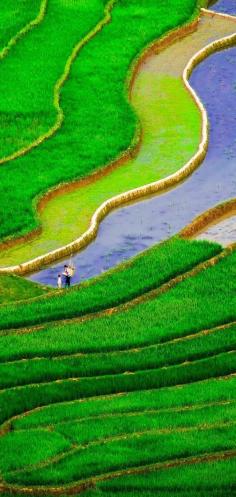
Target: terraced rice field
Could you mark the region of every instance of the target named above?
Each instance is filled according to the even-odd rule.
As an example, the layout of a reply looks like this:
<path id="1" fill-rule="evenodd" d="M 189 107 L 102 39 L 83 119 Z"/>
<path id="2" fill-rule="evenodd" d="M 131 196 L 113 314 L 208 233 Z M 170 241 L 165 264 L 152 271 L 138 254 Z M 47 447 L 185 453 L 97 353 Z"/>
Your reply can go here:
<path id="1" fill-rule="evenodd" d="M 7 176 L 5 167 L 0 169 L 1 184 L 4 185 L 2 203 L 5 207 L 0 210 L 1 220 L 0 239 L 4 240 L 27 233 L 38 226 L 34 208 L 37 198 L 49 189 L 59 183 L 81 178 L 110 162 L 127 149 L 137 133 L 138 121 L 128 103 L 124 88 L 131 61 L 151 42 L 171 29 L 188 21 L 191 16 L 196 15 L 196 2 L 192 0 L 184 0 L 184 4 L 176 0 L 171 0 L 168 5 L 168 11 L 162 1 L 157 8 L 155 0 L 149 0 L 141 5 L 135 0 L 123 3 L 112 1 L 106 4 L 101 0 L 91 0 L 91 2 L 67 2 L 50 0 L 44 22 L 38 30 L 32 32 L 31 37 L 24 38 L 25 52 L 16 59 L 21 62 L 22 56 L 28 68 L 28 53 L 32 55 L 32 46 L 37 50 L 33 37 L 42 34 L 56 52 L 62 67 L 54 77 L 54 84 L 61 75 L 68 60 L 55 44 L 54 32 L 51 26 L 50 19 L 57 34 L 56 16 L 68 17 L 66 27 L 71 26 L 68 34 L 70 45 L 67 56 L 71 55 L 76 40 L 80 39 L 81 53 L 71 68 L 70 80 L 63 90 L 62 106 L 65 116 L 62 126 L 51 140 L 47 140 L 38 148 L 7 165 Z M 37 105 L 36 112 L 40 114 L 40 99 L 42 105 L 48 94 L 49 101 L 53 102 L 53 86 L 47 92 L 43 90 L 40 75 L 44 77 L 49 54 L 47 48 L 41 52 L 42 64 L 38 72 L 37 66 L 29 72 L 34 79 L 30 87 L 34 94 L 24 91 L 25 98 Z M 13 81 L 11 70 L 11 57 L 1 80 L 8 85 Z M 75 25 L 75 38 L 70 36 L 73 24 L 72 19 Z M 16 186 L 13 196 L 10 186 L 13 182 Z M 38 63 L 38 57 L 32 57 L 33 63 Z M 56 40 L 64 39 L 64 32 Z M 98 89 L 103 88 L 98 99 Z M 76 21 L 78 15 L 80 20 L 79 27 Z M 38 100 L 37 88 L 41 92 Z M 42 29 L 48 29 L 44 36 Z M 52 61 L 56 60 L 52 53 Z M 68 104 L 69 112 L 65 111 Z M 67 49 L 64 41 L 63 48 Z"/>
<path id="2" fill-rule="evenodd" d="M 3 306 L 1 316 L 1 417 L 2 491 L 6 494 L 12 491 L 53 494 L 54 487 L 63 495 L 92 487 L 87 495 L 114 494 L 120 486 L 120 492 L 129 493 L 127 485 L 136 493 L 150 491 L 150 495 L 165 495 L 162 490 L 167 484 L 169 492 L 175 491 L 178 495 L 198 488 L 207 495 L 211 495 L 212 484 L 218 494 L 232 477 L 232 466 L 235 455 L 235 332 L 236 328 L 235 273 L 235 249 L 222 251 L 220 247 L 203 242 L 186 242 L 175 240 L 166 251 L 161 246 L 107 275 L 66 294 L 53 293 L 9 307 Z M 169 252 L 169 267 L 165 275 L 160 268 L 155 280 L 155 266 Z M 130 295 L 124 282 L 131 276 L 137 291 Z M 183 480 L 170 477 L 174 469 L 180 466 Z M 185 260 L 175 265 L 177 252 L 181 253 L 184 245 Z M 201 482 L 198 473 L 198 466 L 206 472 L 206 478 Z M 117 289 L 117 296 L 109 291 L 109 284 Z M 197 473 L 199 480 L 198 486 L 190 475 Z M 134 480 L 125 477 L 136 473 L 141 476 Z M 220 479 L 217 475 L 221 465 L 225 468 Z M 145 271 L 146 261 L 151 270 L 149 276 Z M 60 322 L 54 320 L 60 315 Z"/>
<path id="3" fill-rule="evenodd" d="M 191 84 L 204 103 L 207 110 L 210 126 L 208 151 L 205 159 L 201 165 L 196 171 L 177 187 L 160 195 L 117 209 L 102 221 L 96 240 L 83 251 L 74 255 L 74 262 L 79 268 L 79 272 L 75 277 L 75 282 L 94 276 L 122 261 L 142 251 L 157 242 L 167 239 L 180 231 L 196 217 L 200 215 L 205 211 L 236 196 L 235 160 L 236 156 L 235 127 L 236 99 L 235 83 L 236 63 L 236 49 L 233 47 L 212 55 L 198 66 L 193 73 L 190 80 Z M 62 265 L 61 263 L 45 269 L 33 276 L 33 280 L 56 285 L 56 273 Z M 234 242 L 233 229 L 227 230 L 217 238 L 218 243 Z M 154 60 L 150 59 L 144 66 L 146 73 L 150 71 L 154 72 Z M 185 53 L 188 39 L 194 40 L 204 25 L 200 24 L 198 32 L 188 36 L 185 41 Z M 184 40 L 176 45 L 175 52 L 179 53 Z M 52 201 L 48 206 L 58 206 L 58 198 Z M 168 61 L 170 58 L 171 48 L 162 53 L 164 63 L 164 54 L 169 52 Z M 233 212 L 233 204 L 231 209 L 226 214 L 230 216 Z M 156 66 L 160 57 L 159 53 L 156 57 Z M 64 198 L 71 199 L 68 193 Z M 69 263 L 69 256 L 64 263 Z"/>
<path id="4" fill-rule="evenodd" d="M 52 0 L 37 2 L 20 1 L 16 8 L 9 0 L 1 11 L 4 22 L 0 29 L 0 42 L 7 47 L 0 62 L 1 223 L 2 251 L 0 281 L 0 497 L 83 495 L 87 497 L 227 497 L 236 496 L 236 246 L 232 236 L 236 202 L 228 196 L 225 203 L 209 208 L 180 232 L 99 276 L 66 290 L 39 285 L 18 275 L 23 265 L 7 272 L 3 265 L 21 263 L 73 239 L 76 232 L 76 202 L 82 201 L 78 193 L 84 190 L 85 224 L 81 223 L 81 233 L 93 210 L 108 194 L 104 184 L 120 191 L 177 173 L 195 153 L 201 139 L 207 138 L 205 112 L 195 94 L 189 94 L 180 79 L 188 58 L 214 40 L 226 37 L 235 42 L 234 19 L 202 12 L 200 21 L 195 23 L 201 6 L 207 7 L 206 2 L 170 0 L 119 0 L 107 2 L 98 0 Z M 11 246 L 12 240 L 40 226 L 35 210 L 37 198 L 54 185 L 81 179 L 44 205 L 46 210 L 55 201 L 59 236 L 51 226 L 45 238 L 25 238 Z M 145 47 L 175 29 L 175 36 L 179 37 L 181 25 L 186 36 L 173 44 L 168 37 L 166 50 L 149 53 L 135 72 L 130 96 L 140 104 L 132 108 L 127 98 L 131 63 L 136 64 Z M 64 225 L 59 203 L 65 202 L 66 215 L 73 217 L 73 229 Z M 213 221 L 224 236 L 207 241 Z M 190 240 L 201 230 L 203 240 Z M 206 167 L 199 162 L 195 175 Z M 92 181 L 85 175 L 98 171 Z M 170 55 L 179 63 L 170 65 Z M 186 208 L 193 201 L 190 194 Z M 192 177 L 179 186 L 180 190 Z M 166 193 L 157 200 L 164 201 Z"/>

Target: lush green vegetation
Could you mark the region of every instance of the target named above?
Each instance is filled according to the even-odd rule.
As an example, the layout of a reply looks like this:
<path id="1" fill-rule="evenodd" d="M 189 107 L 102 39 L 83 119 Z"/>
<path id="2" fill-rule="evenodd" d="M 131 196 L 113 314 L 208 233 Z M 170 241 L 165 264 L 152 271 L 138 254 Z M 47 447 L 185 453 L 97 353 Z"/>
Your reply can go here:
<path id="1" fill-rule="evenodd" d="M 11 38 L 15 37 L 17 32 L 24 28 L 31 20 L 35 19 L 39 11 L 41 0 L 34 0 L 32 3 L 32 0 L 18 0 L 17 3 L 13 0 L 8 0 L 3 2 L 1 6 L 1 14 L 0 37 L 0 51 L 4 49 L 8 44 Z"/>
<path id="2" fill-rule="evenodd" d="M 103 2 L 99 0 L 92 0 L 76 3 L 76 10 L 70 2 L 62 3 L 55 0 L 49 0 L 45 17 L 37 27 L 29 32 L 11 51 L 8 56 L 1 62 L 0 73 L 0 97 L 1 117 L 0 126 L 1 132 L 0 136 L 1 156 L 5 157 L 26 146 L 48 130 L 55 123 L 57 111 L 54 107 L 54 86 L 64 70 L 66 62 L 74 47 L 103 16 Z M 31 181 L 26 172 L 24 184 Z M 19 178 L 15 176 L 14 185 L 20 187 L 18 183 Z M 31 168 L 32 177 L 35 173 L 35 168 Z M 29 156 L 28 161 L 27 169 L 31 160 Z M 26 4 L 21 8 L 26 9 Z M 16 164 L 17 168 L 22 166 Z"/>
<path id="3" fill-rule="evenodd" d="M 73 439 L 76 443 L 80 444 L 89 443 L 93 441 L 106 438 L 109 436 L 120 436 L 123 434 L 131 434 L 138 432 L 156 430 L 171 430 L 190 427 L 194 424 L 202 425 L 203 424 L 214 424 L 222 422 L 222 403 L 212 406 L 206 405 L 200 408 L 192 407 L 187 411 L 182 410 L 178 411 L 167 411 L 164 417 L 162 412 L 157 409 L 144 412 L 143 411 L 112 414 L 108 414 L 105 421 L 104 416 L 95 416 L 92 423 L 90 418 L 78 419 L 70 421 L 66 421 L 58 419 L 55 425 L 55 431 Z M 225 406 L 224 418 L 225 422 L 229 422 L 236 413 L 236 404 L 233 402 Z M 24 437 L 27 433 L 22 429 L 18 429 L 16 433 Z M 52 423 L 51 424 L 37 427 L 41 430 L 51 427 Z M 26 430 L 30 429 L 30 433 L 37 431 L 27 426 Z M 19 423 L 25 418 L 19 418 L 18 426 L 22 426 Z"/>
<path id="4" fill-rule="evenodd" d="M 1 337 L 2 348 L 0 354 L 1 360 L 15 360 L 25 357 L 62 355 L 64 354 L 97 352 L 128 349 L 134 347 L 161 343 L 225 323 L 236 321 L 236 296 L 235 292 L 236 252 L 234 252 L 216 265 L 200 273 L 196 276 L 187 279 L 166 293 L 140 304 L 113 314 L 106 314 L 98 319 L 92 319 L 85 321 L 73 321 L 66 323 L 43 325 L 29 334 L 10 332 Z M 165 311 L 165 319 L 162 318 Z"/>
<path id="5" fill-rule="evenodd" d="M 13 422 L 12 427 L 14 431 L 1 438 L 1 453 L 5 454 L 2 464 L 2 471 L 8 481 L 30 484 L 45 481 L 51 482 L 55 473 L 56 482 L 79 478 L 77 457 L 80 456 L 82 477 L 86 476 L 83 469 L 89 466 L 88 476 L 96 470 L 96 474 L 107 471 L 112 463 L 112 470 L 117 465 L 121 468 L 134 465 L 147 464 L 177 457 L 229 449 L 232 445 L 235 434 L 231 422 L 235 415 L 235 377 L 227 379 L 214 379 L 199 383 L 187 384 L 181 388 L 166 388 L 145 391 L 145 383 L 151 387 L 153 380 L 149 372 L 144 379 L 139 375 L 138 391 L 110 397 L 96 397 L 85 402 L 80 402 L 52 405 Z M 8 416 L 12 414 L 11 409 L 15 404 L 15 413 L 51 402 L 59 402 L 80 396 L 83 386 L 74 382 L 66 383 L 27 387 L 23 389 L 9 390 L 1 395 Z M 26 444 L 25 439 L 30 428 L 34 428 L 24 458 L 14 457 L 8 447 Z M 59 458 L 57 472 L 47 471 L 51 459 L 57 453 Z M 122 377 L 118 377 L 111 383 L 113 392 L 121 385 Z M 195 376 L 192 376 L 192 381 L 196 380 L 203 367 L 200 361 L 195 368 Z M 174 379 L 178 385 L 181 380 L 189 381 L 189 377 L 180 374 Z M 126 385 L 133 383 L 131 390 L 135 389 L 134 378 L 125 376 Z M 225 374 L 229 365 L 229 358 L 225 357 L 223 368 Z M 222 372 L 218 361 L 215 365 L 218 374 Z M 208 364 L 208 372 L 213 370 L 211 360 Z M 95 466 L 88 463 L 93 454 Z M 86 397 L 91 392 L 86 385 Z M 205 429 L 212 438 L 206 438 Z M 224 409 L 224 417 L 222 421 L 222 409 Z M 117 454 L 114 462 L 112 454 Z M 70 446 L 65 444 L 69 438 Z M 137 443 L 141 449 L 136 451 Z M 132 461 L 131 452 L 136 459 Z M 41 469 L 42 460 L 46 462 Z M 31 454 L 33 449 L 34 454 L 32 459 Z M 161 445 L 158 444 L 159 436 Z"/>
<path id="6" fill-rule="evenodd" d="M 120 167 L 116 168 L 107 175 L 101 177 L 92 183 L 57 196 L 48 203 L 40 216 L 42 227 L 40 234 L 30 241 L 5 251 L 1 258 L 1 264 L 6 266 L 13 265 L 28 260 L 29 248 L 33 258 L 71 242 L 88 229 L 92 216 L 96 210 L 103 202 L 116 195 L 134 188 L 160 179 L 169 174 L 176 172 L 194 153 L 197 149 L 200 135 L 200 116 L 197 108 L 182 84 L 182 79 L 160 76 L 154 71 L 147 76 L 141 74 L 137 80 L 136 98 L 133 98 L 132 103 L 140 118 L 142 123 L 143 134 L 142 145 L 136 158 L 129 160 Z M 78 218 L 79 211 L 79 223 L 71 221 Z M 63 219 L 63 223 L 58 223 L 58 219 Z"/>
<path id="7" fill-rule="evenodd" d="M 213 406 L 224 406 L 227 402 L 233 404 L 235 401 L 235 390 L 236 379 L 233 374 L 232 377 L 210 379 L 204 382 L 196 382 L 183 385 L 181 388 L 170 387 L 166 388 L 142 391 L 124 392 L 119 395 L 103 396 L 99 396 L 84 400 L 83 402 L 79 399 L 73 402 L 60 402 L 54 403 L 28 413 L 27 416 L 22 415 L 11 421 L 11 427 L 13 430 L 24 429 L 39 428 L 64 422 L 82 421 L 91 420 L 108 419 L 112 416 L 117 416 L 123 413 L 132 416 L 132 414 L 155 412 L 164 418 L 169 413 L 173 415 L 177 413 L 182 413 L 186 410 L 198 410 L 201 415 L 201 409 Z"/>
<path id="8" fill-rule="evenodd" d="M 192 337 L 186 337 L 176 343 L 172 341 L 156 346 L 142 347 L 138 349 L 129 349 L 126 351 L 117 351 L 113 353 L 82 354 L 57 357 L 53 357 L 53 361 L 48 361 L 48 358 L 37 358 L 26 361 L 19 360 L 0 364 L 0 384 L 1 388 L 23 385 L 29 383 L 29 374 L 31 383 L 44 382 L 51 380 L 75 377 L 106 375 L 122 373 L 155 368 L 160 367 L 165 367 L 169 365 L 211 356 L 220 352 L 233 351 L 236 345 L 236 324 L 227 328 L 213 330 L 206 336 L 204 331 L 196 334 Z"/>
<path id="9" fill-rule="evenodd" d="M 22 234 L 34 228 L 37 224 L 32 205 L 33 199 L 61 181 L 66 181 L 84 176 L 116 157 L 130 145 L 137 126 L 137 120 L 127 101 L 124 89 L 128 69 L 135 56 L 151 41 L 174 27 L 187 21 L 193 14 L 197 0 L 171 0 L 167 3 L 149 0 L 141 4 L 138 0 L 122 0 L 115 3 L 112 14 L 112 22 L 82 49 L 78 58 L 73 67 L 70 80 L 64 89 L 62 95 L 62 104 L 65 114 L 65 122 L 60 132 L 31 153 L 0 169 L 2 191 L 0 215 L 1 219 L 0 238 Z M 92 0 L 88 2 L 63 2 L 63 19 L 66 18 L 65 26 L 70 27 L 70 40 L 72 40 L 71 31 L 75 26 L 80 30 L 81 22 L 77 22 L 79 13 L 78 4 L 86 11 L 86 19 L 89 12 L 95 25 L 98 11 L 105 1 Z M 40 85 L 40 99 L 31 96 L 31 111 L 40 111 L 39 104 L 42 100 L 45 109 L 45 96 Z M 47 37 L 45 33 L 44 38 L 50 45 L 53 33 L 58 34 L 58 26 L 53 16 L 53 23 Z M 56 1 L 51 0 L 49 10 L 38 34 L 49 25 L 46 19 Z M 47 50 L 38 50 L 37 54 L 40 59 Z M 9 57 L 9 61 L 15 69 L 15 63 L 20 63 Z M 9 80 L 9 74 L 1 78 L 2 83 Z M 33 71 L 30 80 L 35 80 L 37 71 Z M 59 58 L 62 62 L 61 48 L 57 48 Z M 26 39 L 20 49 L 28 43 Z M 82 24 L 82 30 L 89 27 Z M 14 88 L 15 78 L 10 86 Z M 50 68 L 50 80 L 53 73 Z M 32 31 L 29 40 L 34 36 Z M 45 61 L 43 65 L 45 77 Z M 37 89 L 41 81 L 39 77 Z M 11 93 L 8 88 L 9 98 Z M 44 79 L 47 83 L 49 78 Z"/>
<path id="10" fill-rule="evenodd" d="M 21 433 L 10 435 L 4 438 L 0 438 L 1 461 L 0 465 L 1 471 L 6 471 L 13 470 L 17 467 L 19 467 L 19 461 L 17 465 L 15 454 L 18 452 L 20 456 L 20 467 L 22 467 L 39 462 L 42 459 L 51 457 L 60 451 L 68 449 L 70 447 L 70 443 L 62 436 L 58 433 L 56 436 L 48 433 L 43 437 L 39 437 L 37 430 L 30 432 L 30 440 L 27 446 L 27 450 L 22 450 L 24 440 Z M 34 448 L 37 443 L 37 451 L 34 452 Z M 14 451 L 12 451 L 12 445 L 14 442 Z"/>
<path id="11" fill-rule="evenodd" d="M 186 457 L 190 454 L 197 455 L 216 450 L 221 451 L 232 449 L 235 447 L 236 426 L 227 426 L 222 423 L 219 430 L 218 426 L 207 425 L 199 430 L 197 426 L 188 430 L 173 430 L 173 433 L 163 434 L 151 429 L 150 432 L 121 437 L 114 438 L 114 440 L 101 441 L 97 444 L 93 444 L 83 447 L 78 448 L 73 454 L 66 455 L 54 465 L 55 471 L 52 472 L 50 463 L 44 467 L 22 472 L 10 474 L 5 473 L 8 481 L 20 482 L 22 484 L 60 484 L 94 476 L 113 472 L 127 468 L 127 460 L 128 462 L 128 468 L 160 462 L 177 458 Z M 135 441 L 135 451 L 132 449 Z M 211 437 L 208 436 L 210 431 Z"/>
<path id="12" fill-rule="evenodd" d="M 8 304 L 11 302 L 22 301 L 22 300 L 34 298 L 49 293 L 49 288 L 39 285 L 16 276 L 10 275 L 0 275 L 0 305 L 4 304 Z"/>
<path id="13" fill-rule="evenodd" d="M 223 497 L 234 497 L 236 493 L 234 486 L 235 474 L 235 459 L 224 459 L 223 455 L 221 460 L 211 461 L 194 462 L 190 465 L 180 465 L 168 469 L 168 471 L 159 471 L 157 476 L 156 471 L 151 471 L 144 474 L 127 475 L 118 479 L 105 482 L 99 483 L 97 489 L 90 490 L 84 494 L 87 497 L 105 497 L 113 495 L 117 497 L 149 497 L 168 497 L 171 495 L 178 497 Z"/>
<path id="14" fill-rule="evenodd" d="M 235 434 L 235 330 L 235 262 L 236 252 L 233 252 L 212 267 L 184 281 L 158 297 L 116 314 L 93 319 L 82 323 L 66 322 L 59 325 L 47 325 L 29 333 L 11 332 L 1 337 L 1 363 L 0 374 L 3 389 L 0 394 L 1 422 L 6 422 L 1 442 L 1 452 L 5 454 L 1 469 L 5 481 L 24 485 L 41 484 L 54 485 L 98 477 L 98 475 L 138 467 L 162 464 L 169 460 L 183 459 L 233 451 Z M 140 256 L 126 266 L 127 274 L 143 275 L 144 262 Z M 28 446 L 23 459 L 19 456 L 13 458 L 9 446 L 24 446 L 25 442 Z M 120 274 L 113 272 L 92 282 L 94 287 L 104 279 Z M 159 251 L 155 248 L 142 255 L 150 260 Z M 181 245 L 181 241 L 173 240 L 172 251 Z M 32 445 L 26 442 L 30 430 L 32 434 Z M 223 324 L 207 332 L 203 330 Z M 166 273 L 164 264 L 162 279 Z M 125 274 L 125 266 L 121 270 Z"/>
<path id="15" fill-rule="evenodd" d="M 110 271 L 99 277 L 84 283 L 68 292 L 55 292 L 49 295 L 47 299 L 43 298 L 15 306 L 7 306 L 1 310 L 0 319 L 0 328 L 18 327 L 73 317 L 98 311 L 118 305 L 158 287 L 176 276 L 189 270 L 197 264 L 212 257 L 221 251 L 220 245 L 204 242 L 187 241 L 177 237 L 162 244 L 155 246 L 144 253 Z"/>
<path id="16" fill-rule="evenodd" d="M 192 443 L 201 430 L 210 430 L 211 438 L 204 436 L 205 441 L 201 450 L 205 452 L 223 449 L 232 448 L 234 433 L 230 436 L 230 430 L 235 428 L 231 420 L 235 418 L 235 397 L 233 404 L 228 406 L 221 405 L 203 406 L 199 409 L 188 408 L 179 413 L 174 411 L 168 415 L 165 411 L 157 413 L 154 421 L 154 412 L 144 412 L 141 419 L 141 413 L 124 413 L 120 416 L 89 419 L 84 418 L 81 427 L 78 421 L 66 423 L 57 420 L 56 425 L 51 421 L 49 427 L 38 428 L 38 436 L 41 441 L 45 436 L 47 441 L 48 432 L 52 432 L 58 439 L 57 432 L 71 441 L 71 450 L 66 452 L 61 458 L 62 468 L 55 468 L 55 473 L 50 469 L 50 482 L 63 478 L 62 483 L 70 476 L 69 481 L 76 479 L 71 473 L 74 464 L 78 468 L 76 460 L 83 455 L 83 465 L 88 463 L 93 453 L 98 471 L 99 460 L 109 470 L 109 465 L 114 464 L 113 458 L 110 452 L 108 458 L 104 457 L 104 450 L 110 450 L 116 443 L 116 448 L 113 453 L 118 449 L 121 467 L 125 463 L 126 468 L 132 450 L 140 465 L 158 461 L 158 453 L 153 452 L 152 447 L 148 443 L 148 439 L 158 447 L 158 437 L 161 436 L 163 443 L 167 445 L 169 454 L 162 454 L 162 459 L 172 459 L 176 456 L 182 457 L 199 452 L 196 446 L 196 451 L 187 447 L 188 439 L 181 444 L 181 435 L 191 435 Z M 14 391 L 9 390 L 3 396 L 6 403 L 6 412 L 10 413 L 9 406 L 15 404 L 15 414 L 28 406 L 32 408 L 46 403 L 49 398 L 51 402 L 59 402 L 66 399 L 70 400 L 70 396 L 74 395 L 81 396 L 83 385 L 71 383 L 57 385 L 53 384 L 37 387 L 27 387 Z M 37 470 L 29 475 L 23 473 L 7 475 L 7 479 L 15 480 L 26 483 L 33 479 L 34 483 L 42 483 L 47 474 L 47 468 L 50 464 L 50 459 L 45 465 L 46 473 Z M 3 448 L 15 436 L 23 442 L 28 433 L 28 427 L 25 431 L 15 431 L 2 438 Z M 145 453 L 148 460 L 143 460 L 136 448 L 138 441 L 143 437 L 147 446 Z M 135 387 L 133 378 L 125 380 L 132 390 L 145 390 L 145 381 L 139 381 L 139 388 Z M 179 390 L 164 388 L 163 393 L 165 397 L 171 396 Z M 15 467 L 21 468 L 20 457 L 14 459 Z M 156 405 L 159 409 L 159 397 L 156 389 Z M 130 449 L 127 454 L 125 446 L 128 441 Z M 7 458 L 3 463 L 5 467 L 9 465 Z M 113 393 L 117 384 L 113 382 Z M 173 455 L 173 448 L 179 451 Z M 180 454 L 184 447 L 187 452 Z M 87 476 L 83 473 L 76 478 Z M 222 420 L 222 409 L 224 409 L 224 417 Z M 197 377 L 192 377 L 192 381 L 196 381 Z M 200 386 L 204 390 L 204 381 Z M 209 362 L 209 372 L 211 369 L 211 362 Z M 85 397 L 90 393 L 87 389 Z M 176 443 L 175 436 L 179 433 Z M 148 374 L 145 380 L 148 384 Z M 88 446 L 88 452 L 83 452 Z M 190 381 L 189 378 L 185 378 L 186 382 Z M 135 443 L 135 452 L 132 448 Z M 172 435 L 174 439 L 168 438 Z M 212 386 L 214 391 L 214 382 Z"/>
<path id="17" fill-rule="evenodd" d="M 97 376 L 85 378 L 74 378 L 66 380 L 50 381 L 43 383 L 10 388 L 1 392 L 1 402 L 2 408 L 0 420 L 2 423 L 13 416 L 18 415 L 28 410 L 51 403 L 61 402 L 65 400 L 70 401 L 79 398 L 83 399 L 100 395 L 106 395 L 117 394 L 121 392 L 126 392 L 150 389 L 155 389 L 197 381 L 219 376 L 229 375 L 235 373 L 235 353 L 222 353 L 207 359 L 204 359 L 166 368 L 166 372 L 161 369 L 157 369 L 138 371 L 132 374 L 127 373 L 116 375 Z"/>
<path id="18" fill-rule="evenodd" d="M 149 250 L 103 275 L 67 291 L 45 289 L 15 276 L 0 276 L 0 454 L 1 492 L 3 497 L 25 494 L 38 495 L 32 486 L 46 485 L 45 495 L 50 495 L 51 488 L 60 485 L 59 494 L 84 492 L 86 497 L 171 497 L 231 497 L 235 495 L 236 481 L 236 374 L 236 250 L 232 248 L 224 251 L 219 245 L 206 242 L 190 242 L 176 237 Z M 168 29 L 160 14 L 167 10 L 166 2 L 160 0 L 158 9 L 160 20 L 155 19 L 152 0 L 138 4 L 137 0 L 117 0 L 113 14 L 113 22 L 103 31 L 81 53 L 81 79 L 74 75 L 67 88 L 76 81 L 80 90 L 81 110 L 85 104 L 92 113 L 92 100 L 83 100 L 83 78 L 90 74 L 99 53 L 99 44 L 104 41 L 105 65 L 111 70 L 116 62 L 106 44 L 110 36 L 112 54 L 121 53 L 116 78 L 110 86 L 110 101 L 107 97 L 108 85 L 104 87 L 100 102 L 96 90 L 94 96 L 104 107 L 98 136 L 109 109 L 112 115 L 114 102 L 120 102 L 121 116 L 127 116 L 127 129 L 122 129 L 120 135 L 107 137 L 111 148 L 104 146 L 104 154 L 122 151 L 122 136 L 131 141 L 136 122 L 121 93 L 128 63 L 159 28 Z M 87 1 L 51 0 L 49 12 L 52 7 L 84 12 L 83 20 L 92 24 L 101 17 L 106 2 L 91 0 L 89 17 L 85 12 L 89 7 Z M 65 124 L 57 143 L 61 164 L 58 168 L 58 179 L 62 163 L 67 170 L 67 158 L 63 157 Z M 48 186 L 56 174 L 41 167 L 39 189 Z M 130 35 L 130 60 L 126 49 L 118 51 L 121 19 L 123 23 L 123 45 Z M 175 7 L 176 21 L 180 22 L 182 2 L 171 0 L 167 9 Z M 91 168 L 100 164 L 99 148 L 96 136 L 90 150 L 97 148 L 97 163 L 91 163 Z M 73 155 L 74 133 L 68 126 L 68 132 L 72 139 L 70 161 Z M 91 80 L 95 85 L 99 81 L 100 59 L 97 72 Z M 77 161 L 66 173 L 70 178 Z M 112 93 L 112 84 L 116 84 L 117 96 Z M 72 99 L 69 105 L 76 110 L 76 101 Z M 139 44 L 134 34 L 138 25 Z M 29 170 L 29 180 L 36 163 Z M 146 7 L 152 16 L 148 21 Z M 65 488 L 76 483 L 76 489 Z M 173 23 L 174 16 L 164 21 Z M 77 22 L 74 14 L 72 30 Z M 85 152 L 83 165 L 89 157 Z M 185 0 L 191 12 L 190 1 Z M 40 35 L 43 24 L 37 28 Z M 85 29 L 82 22 L 78 29 Z M 79 58 L 73 69 L 79 66 Z M 22 165 L 22 179 L 25 172 Z"/>

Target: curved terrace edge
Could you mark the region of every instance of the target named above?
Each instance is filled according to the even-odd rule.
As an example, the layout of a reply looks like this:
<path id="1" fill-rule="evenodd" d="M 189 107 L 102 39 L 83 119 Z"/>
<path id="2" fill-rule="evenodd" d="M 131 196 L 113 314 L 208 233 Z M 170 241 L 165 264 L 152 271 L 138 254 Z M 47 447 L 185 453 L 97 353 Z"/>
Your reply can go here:
<path id="1" fill-rule="evenodd" d="M 66 62 L 63 73 L 58 80 L 57 80 L 53 90 L 53 105 L 57 113 L 56 120 L 54 124 L 49 130 L 25 147 L 7 156 L 0 159 L 0 166 L 24 156 L 35 148 L 41 145 L 47 140 L 49 139 L 59 131 L 64 121 L 64 112 L 60 105 L 61 91 L 69 76 L 73 64 L 80 50 L 103 29 L 104 26 L 110 22 L 111 18 L 111 11 L 114 5 L 117 0 L 110 0 L 107 4 L 104 10 L 104 16 L 89 33 L 78 42 L 73 49 Z M 42 9 L 40 21 L 32 22 L 32 26 L 39 24 L 44 17 L 45 16 L 48 0 L 43 0 L 43 4 L 44 8 Z M 0 59 L 2 58 L 0 53 Z M 26 32 L 28 32 L 28 28 Z"/>
<path id="2" fill-rule="evenodd" d="M 21 264 L 14 266 L 0 268 L 0 273 L 13 273 L 23 275 L 34 271 L 45 265 L 49 264 L 84 248 L 96 237 L 100 223 L 106 216 L 110 212 L 114 209 L 134 200 L 142 198 L 149 195 L 161 192 L 177 184 L 186 178 L 195 171 L 205 158 L 208 146 L 209 136 L 209 124 L 206 110 L 201 100 L 191 86 L 188 80 L 194 68 L 207 57 L 215 52 L 233 45 L 236 43 L 236 32 L 211 43 L 196 53 L 190 60 L 184 70 L 182 78 L 185 86 L 188 92 L 195 102 L 201 113 L 202 117 L 202 126 L 201 141 L 197 152 L 184 166 L 175 173 L 163 179 L 126 192 L 113 197 L 102 203 L 92 216 L 90 226 L 86 232 L 77 239 L 70 243 L 53 251 Z M 168 44 L 171 42 L 170 37 L 174 35 L 174 41 L 189 29 L 193 30 L 198 26 L 199 18 L 190 25 L 182 27 L 169 34 Z M 211 10 L 201 9 L 202 16 L 221 17 L 228 18 L 236 22 L 236 18 L 230 15 L 217 13 Z M 160 42 L 151 46 L 157 46 Z M 150 46 L 148 52 L 150 54 Z M 146 49 L 145 54 L 148 54 Z"/>

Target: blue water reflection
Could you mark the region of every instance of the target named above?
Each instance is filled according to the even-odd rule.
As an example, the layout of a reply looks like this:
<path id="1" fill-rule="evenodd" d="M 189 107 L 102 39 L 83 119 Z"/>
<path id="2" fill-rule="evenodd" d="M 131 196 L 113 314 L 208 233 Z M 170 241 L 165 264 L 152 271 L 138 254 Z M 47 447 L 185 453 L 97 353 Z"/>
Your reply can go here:
<path id="1" fill-rule="evenodd" d="M 168 238 L 186 226 L 195 216 L 221 202 L 236 196 L 236 46 L 213 55 L 196 68 L 191 78 L 191 83 L 204 103 L 208 113 L 210 124 L 210 141 L 207 156 L 200 168 L 189 178 L 176 188 L 166 193 L 117 210 L 110 214 L 102 223 L 96 240 L 83 251 L 73 256 L 73 261 L 77 269 L 72 283 L 76 283 L 95 276 L 151 246 L 156 243 Z M 58 273 L 68 260 L 62 262 L 32 275 L 31 279 L 35 281 L 56 286 Z M 234 12 L 230 7 L 230 12 L 236 13 L 236 1 L 232 1 Z M 223 6 L 230 2 L 222 1 L 217 6 Z"/>
<path id="2" fill-rule="evenodd" d="M 219 0 L 217 3 L 210 7 L 210 9 L 215 11 L 232 15 L 236 15 L 236 0 Z"/>

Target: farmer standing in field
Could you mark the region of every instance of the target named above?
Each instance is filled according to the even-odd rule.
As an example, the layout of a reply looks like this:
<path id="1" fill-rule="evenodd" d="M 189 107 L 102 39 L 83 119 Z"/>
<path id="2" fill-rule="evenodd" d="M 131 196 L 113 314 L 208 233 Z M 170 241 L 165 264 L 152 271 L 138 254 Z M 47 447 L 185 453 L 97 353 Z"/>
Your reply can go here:
<path id="1" fill-rule="evenodd" d="M 69 269 L 67 265 L 64 265 L 64 270 L 63 274 L 65 278 L 65 288 L 69 288 L 71 283 L 71 274 L 69 273 Z"/>
<path id="2" fill-rule="evenodd" d="M 63 274 L 65 277 L 65 288 L 69 288 L 71 284 L 71 278 L 74 274 L 75 267 L 74 269 L 74 267 L 69 265 L 70 266 L 64 265 L 64 270 Z"/>

